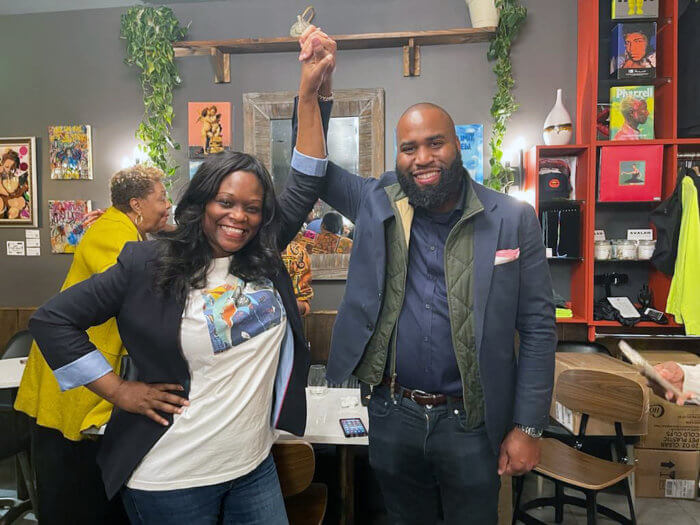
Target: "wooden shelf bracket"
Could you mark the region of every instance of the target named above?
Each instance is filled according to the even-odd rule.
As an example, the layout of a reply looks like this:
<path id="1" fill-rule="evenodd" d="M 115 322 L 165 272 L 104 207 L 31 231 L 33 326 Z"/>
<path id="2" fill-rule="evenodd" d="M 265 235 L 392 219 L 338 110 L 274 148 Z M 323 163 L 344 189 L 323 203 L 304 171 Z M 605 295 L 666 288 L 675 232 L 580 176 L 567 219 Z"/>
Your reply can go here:
<path id="1" fill-rule="evenodd" d="M 406 77 L 420 76 L 420 46 L 415 44 L 415 38 L 409 38 L 408 45 L 403 46 L 403 76 Z"/>
<path id="2" fill-rule="evenodd" d="M 214 70 L 214 83 L 230 83 L 230 54 L 224 53 L 219 49 L 215 47 L 210 47 L 210 58 L 212 66 Z"/>

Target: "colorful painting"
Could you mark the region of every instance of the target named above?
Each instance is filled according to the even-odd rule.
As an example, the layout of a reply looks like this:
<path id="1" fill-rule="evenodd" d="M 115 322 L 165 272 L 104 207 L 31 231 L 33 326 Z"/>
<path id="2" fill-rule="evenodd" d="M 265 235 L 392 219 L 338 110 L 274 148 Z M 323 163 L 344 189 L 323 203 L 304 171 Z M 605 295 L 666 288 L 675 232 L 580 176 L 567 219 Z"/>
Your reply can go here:
<path id="1" fill-rule="evenodd" d="M 230 149 L 232 141 L 231 102 L 188 102 L 188 158 L 193 159 L 204 159 L 208 155 Z"/>
<path id="2" fill-rule="evenodd" d="M 0 138 L 0 227 L 10 226 L 21 227 L 37 226 L 38 222 L 36 160 L 36 142 L 34 137 L 21 137 L 17 138 Z"/>
<path id="3" fill-rule="evenodd" d="M 84 217 L 91 209 L 91 201 L 87 200 L 49 200 L 49 217 L 50 237 L 52 253 L 74 253 L 84 233 L 82 222 Z"/>
<path id="4" fill-rule="evenodd" d="M 203 290 L 204 308 L 203 312 L 206 319 L 214 353 L 220 353 L 249 340 L 269 329 L 280 324 L 283 320 L 284 310 L 281 300 L 269 281 L 258 283 L 246 283 L 236 278 L 236 282 L 232 284 L 225 284 L 209 290 Z"/>
<path id="5" fill-rule="evenodd" d="M 49 160 L 51 172 L 51 179 L 68 180 L 92 180 L 91 129 L 89 125 L 77 125 L 73 126 L 49 126 Z"/>
<path id="6" fill-rule="evenodd" d="M 460 142 L 461 157 L 463 166 L 469 173 L 472 179 L 477 182 L 483 184 L 483 124 L 471 124 L 469 125 L 456 125 L 455 130 Z"/>

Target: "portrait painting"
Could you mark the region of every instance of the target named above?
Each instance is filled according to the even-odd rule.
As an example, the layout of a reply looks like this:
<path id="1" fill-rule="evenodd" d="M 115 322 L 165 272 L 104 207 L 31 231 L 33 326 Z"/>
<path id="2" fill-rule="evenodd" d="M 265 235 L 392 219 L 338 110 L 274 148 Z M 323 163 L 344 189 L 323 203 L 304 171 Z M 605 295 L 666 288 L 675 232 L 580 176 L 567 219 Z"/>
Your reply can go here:
<path id="1" fill-rule="evenodd" d="M 36 144 L 35 137 L 20 137 L 18 138 L 0 138 L 0 226 L 26 227 L 38 225 L 37 187 L 36 160 Z"/>

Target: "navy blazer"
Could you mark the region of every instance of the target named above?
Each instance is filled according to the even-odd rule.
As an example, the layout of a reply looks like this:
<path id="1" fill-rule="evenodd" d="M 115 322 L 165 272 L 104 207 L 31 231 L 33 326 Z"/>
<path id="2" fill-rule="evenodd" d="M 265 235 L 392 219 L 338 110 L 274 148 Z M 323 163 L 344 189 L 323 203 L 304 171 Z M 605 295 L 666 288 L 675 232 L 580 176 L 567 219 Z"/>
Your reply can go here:
<path id="1" fill-rule="evenodd" d="M 180 383 L 186 390 L 175 393 L 188 397 L 190 385 L 189 367 L 182 353 L 179 340 L 183 304 L 153 291 L 152 261 L 159 255 L 158 241 L 127 243 L 114 266 L 63 291 L 39 308 L 29 322 L 29 328 L 50 367 L 55 371 L 73 365 L 82 358 L 89 359 L 96 349 L 84 330 L 116 316 L 120 335 L 137 369 L 137 380 L 149 383 Z M 287 314 L 288 327 L 279 362 L 275 387 L 275 403 L 271 420 L 274 427 L 303 436 L 306 422 L 305 388 L 310 358 L 290 278 L 280 259 L 277 271 L 267 276 L 278 291 Z M 115 408 L 101 443 L 98 459 L 108 497 L 113 497 L 128 479 L 139 462 L 168 429 L 143 415 L 128 412 Z M 279 198 L 281 231 L 279 238 L 280 251 L 292 239 L 315 202 L 322 179 L 292 172 L 289 185 Z M 162 414 L 171 422 L 172 414 Z"/>
<path id="2" fill-rule="evenodd" d="M 474 216 L 474 265 L 473 269 L 475 341 L 484 395 L 486 428 L 494 450 L 498 448 L 505 434 L 514 424 L 543 427 L 547 424 L 553 385 L 556 332 L 552 286 L 539 223 L 533 207 L 471 181 L 470 191 L 475 191 L 485 210 Z M 385 222 L 394 218 L 394 212 L 384 187 L 398 182 L 395 172 L 386 172 L 379 180 L 358 177 L 330 162 L 326 174 L 327 183 L 321 198 L 356 224 L 346 288 L 334 327 L 327 374 L 331 381 L 342 382 L 355 370 L 377 323 L 385 284 L 386 253 Z M 499 266 L 494 265 L 496 250 L 520 249 L 519 259 Z M 519 352 L 516 359 L 514 340 L 516 330 L 520 337 Z"/>

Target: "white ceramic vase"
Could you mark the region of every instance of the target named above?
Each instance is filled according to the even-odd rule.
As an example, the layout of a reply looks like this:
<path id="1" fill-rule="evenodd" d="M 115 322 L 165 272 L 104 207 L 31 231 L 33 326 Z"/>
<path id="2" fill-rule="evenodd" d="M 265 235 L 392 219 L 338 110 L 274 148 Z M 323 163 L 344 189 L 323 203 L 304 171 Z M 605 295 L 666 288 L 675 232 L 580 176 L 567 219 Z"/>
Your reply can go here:
<path id="1" fill-rule="evenodd" d="M 485 27 L 494 27 L 498 25 L 499 16 L 494 0 L 465 0 L 468 8 L 472 27 L 476 28 Z"/>
<path id="2" fill-rule="evenodd" d="M 562 89 L 557 89 L 557 95 L 555 105 L 549 113 L 544 123 L 543 130 L 543 138 L 546 145 L 565 145 L 570 143 L 573 133 L 573 127 L 571 118 L 569 113 L 563 104 L 562 99 Z"/>

